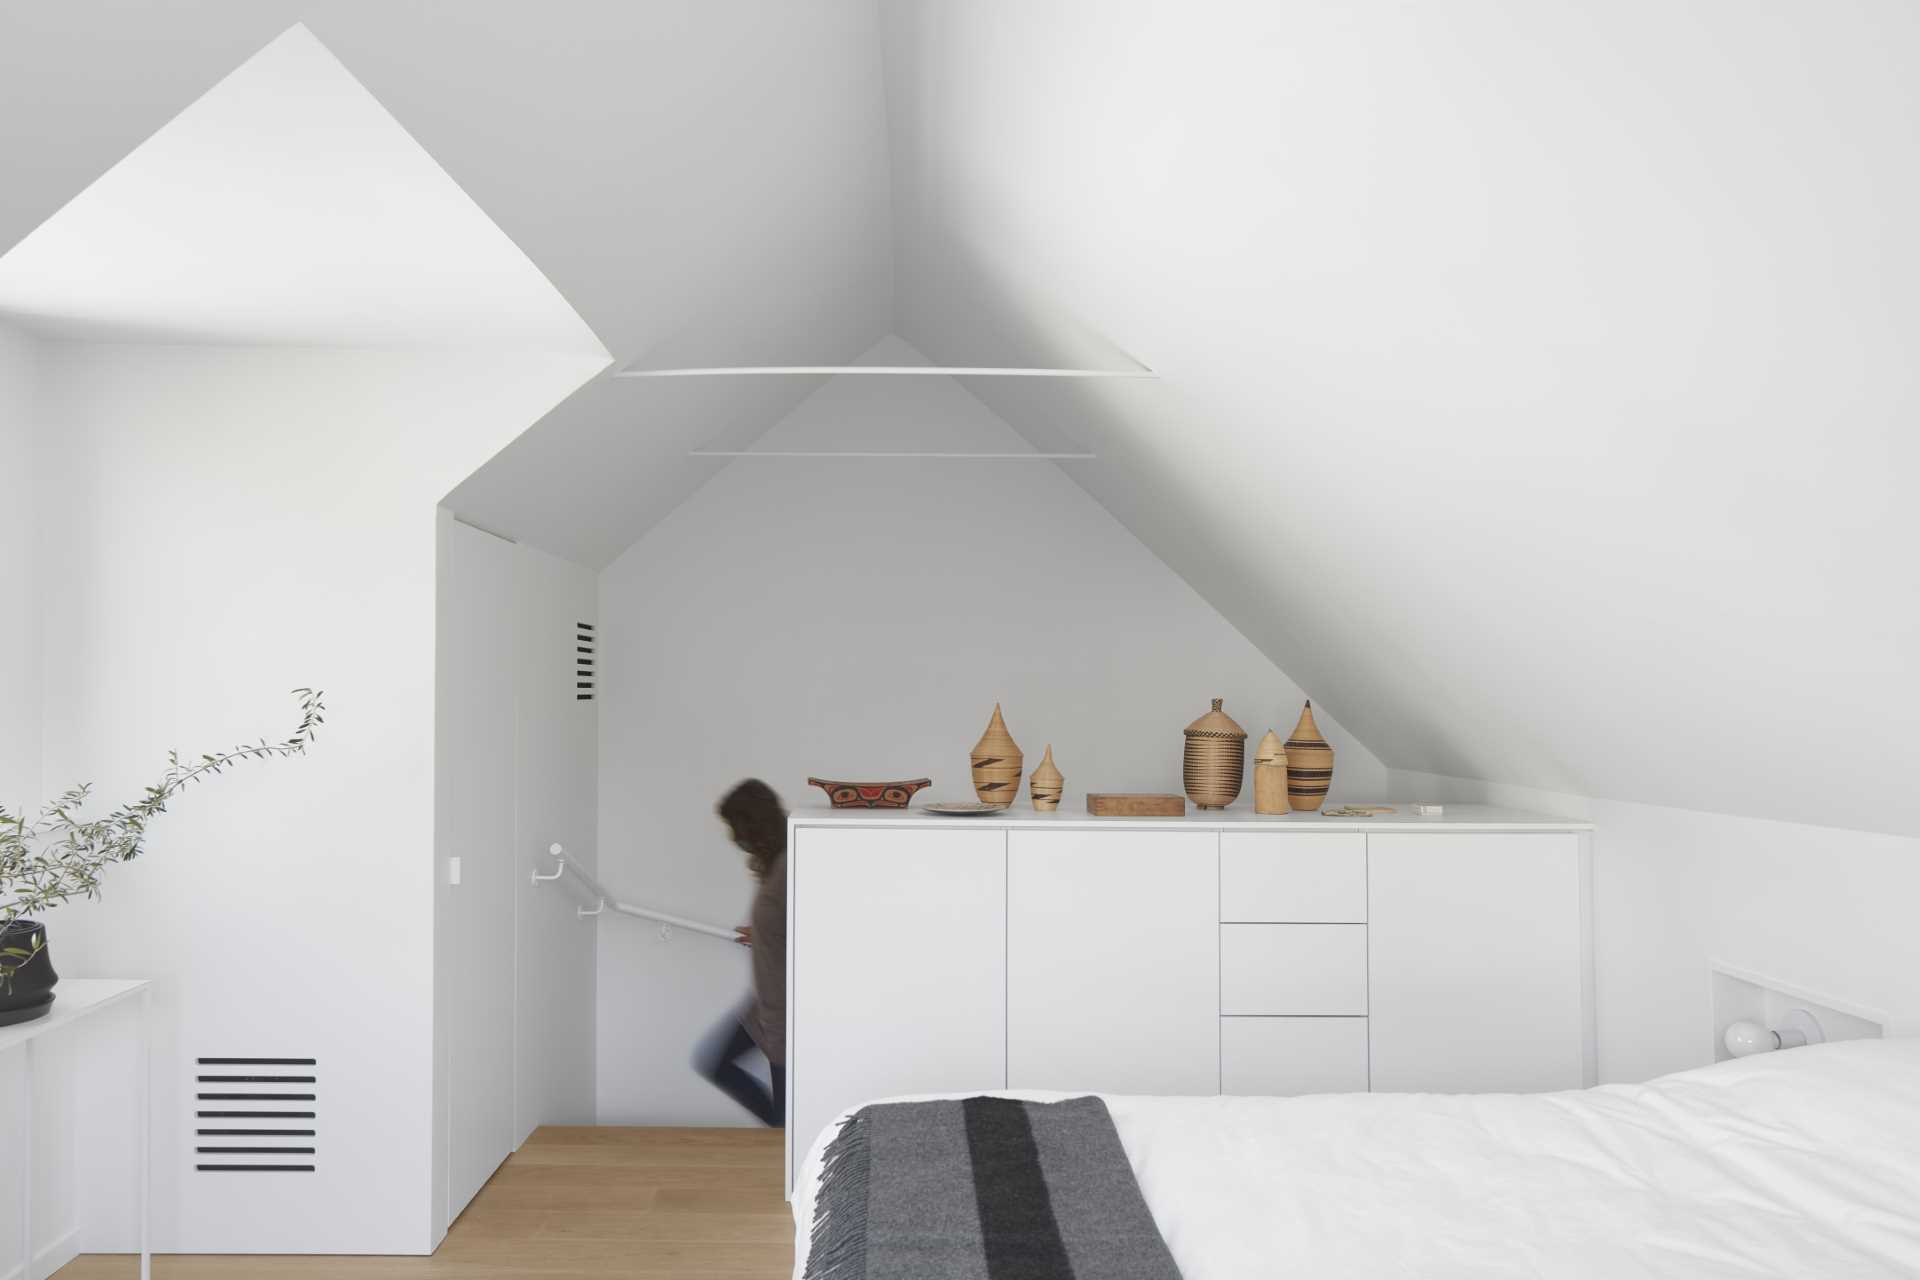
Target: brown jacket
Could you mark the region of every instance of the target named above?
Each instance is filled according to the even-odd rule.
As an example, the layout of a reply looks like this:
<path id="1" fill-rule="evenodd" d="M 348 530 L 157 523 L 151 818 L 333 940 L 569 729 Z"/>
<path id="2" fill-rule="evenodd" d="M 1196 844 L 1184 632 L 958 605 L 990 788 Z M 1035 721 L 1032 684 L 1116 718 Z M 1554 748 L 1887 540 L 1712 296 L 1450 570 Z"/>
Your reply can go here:
<path id="1" fill-rule="evenodd" d="M 783 853 L 770 867 L 754 896 L 750 911 L 753 994 L 742 1024 L 773 1065 L 784 1065 L 786 1058 L 786 929 L 787 877 L 786 857 Z"/>

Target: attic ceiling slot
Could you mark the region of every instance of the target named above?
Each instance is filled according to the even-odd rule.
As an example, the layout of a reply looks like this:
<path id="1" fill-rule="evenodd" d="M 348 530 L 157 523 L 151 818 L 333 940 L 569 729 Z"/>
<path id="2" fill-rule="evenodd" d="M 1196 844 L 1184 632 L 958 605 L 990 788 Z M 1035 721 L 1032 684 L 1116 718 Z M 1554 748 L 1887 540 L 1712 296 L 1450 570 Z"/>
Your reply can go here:
<path id="1" fill-rule="evenodd" d="M 945 452 L 919 451 L 809 451 L 745 450 L 733 451 L 700 449 L 689 451 L 688 457 L 731 459 L 736 458 L 765 458 L 788 459 L 821 458 L 844 459 L 907 459 L 997 461 L 1041 461 L 1094 460 L 1098 455 L 1084 452 Z"/>
<path id="2" fill-rule="evenodd" d="M 739 366 L 662 369 L 623 368 L 611 376 L 618 378 L 736 376 L 905 376 L 1107 378 L 1158 379 L 1159 373 L 1144 364 L 1125 369 L 1090 369 L 1023 367 L 936 366 Z"/>

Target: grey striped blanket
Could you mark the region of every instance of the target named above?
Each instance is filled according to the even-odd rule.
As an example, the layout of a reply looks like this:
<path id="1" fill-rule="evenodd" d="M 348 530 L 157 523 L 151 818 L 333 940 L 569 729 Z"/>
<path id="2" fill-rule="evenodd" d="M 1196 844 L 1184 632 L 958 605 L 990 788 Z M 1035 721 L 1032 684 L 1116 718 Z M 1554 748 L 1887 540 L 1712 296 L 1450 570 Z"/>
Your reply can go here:
<path id="1" fill-rule="evenodd" d="M 1094 1096 L 1043 1104 L 977 1096 L 966 1100 L 872 1105 L 854 1113 L 827 1147 L 816 1197 L 805 1280 L 1178 1280 L 1179 1274 L 1138 1187 L 1105 1103 Z"/>

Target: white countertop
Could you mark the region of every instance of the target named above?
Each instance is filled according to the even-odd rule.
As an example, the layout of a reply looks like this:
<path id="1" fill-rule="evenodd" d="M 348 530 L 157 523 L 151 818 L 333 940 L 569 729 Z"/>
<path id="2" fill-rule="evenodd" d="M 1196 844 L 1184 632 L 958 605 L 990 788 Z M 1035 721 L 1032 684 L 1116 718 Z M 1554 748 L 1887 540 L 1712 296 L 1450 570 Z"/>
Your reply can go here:
<path id="1" fill-rule="evenodd" d="M 1393 803 L 1394 812 L 1366 817 L 1330 818 L 1314 812 L 1280 816 L 1256 814 L 1245 802 L 1223 810 L 1201 810 L 1190 803 L 1183 818 L 1096 817 L 1086 813 L 1084 796 L 1076 796 L 1053 813 L 1037 813 L 1025 800 L 1000 813 L 973 817 L 958 817 L 925 813 L 919 803 L 908 809 L 834 809 L 823 803 L 795 807 L 789 820 L 795 826 L 980 826 L 1007 829 L 1088 828 L 1150 828 L 1155 829 L 1401 832 L 1468 832 L 1480 830 L 1575 832 L 1593 830 L 1590 822 L 1495 806 L 1448 803 L 1442 816 L 1428 817 L 1413 814 L 1411 802 Z"/>
<path id="2" fill-rule="evenodd" d="M 0 1054 L 28 1040 L 62 1029 L 90 1013 L 137 994 L 150 985 L 146 979 L 105 979 L 67 978 L 59 981 L 53 988 L 55 996 L 50 1012 L 35 1020 L 0 1028 Z"/>

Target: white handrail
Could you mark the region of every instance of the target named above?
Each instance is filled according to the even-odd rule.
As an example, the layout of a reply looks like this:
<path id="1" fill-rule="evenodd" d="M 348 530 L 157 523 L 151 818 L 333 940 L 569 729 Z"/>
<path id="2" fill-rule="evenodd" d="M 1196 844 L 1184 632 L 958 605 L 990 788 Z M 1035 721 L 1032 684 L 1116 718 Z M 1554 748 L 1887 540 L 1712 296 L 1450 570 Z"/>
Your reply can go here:
<path id="1" fill-rule="evenodd" d="M 738 941 L 737 931 L 619 901 L 613 898 L 598 881 L 556 843 L 550 846 L 549 853 L 558 863 L 552 876 L 533 872 L 531 878 L 536 884 L 559 879 L 569 869 L 597 898 L 597 906 L 590 911 L 583 907 L 576 908 L 581 918 L 590 918 L 610 909 L 621 914 L 653 921 L 664 926 L 683 929 L 728 941 Z"/>

